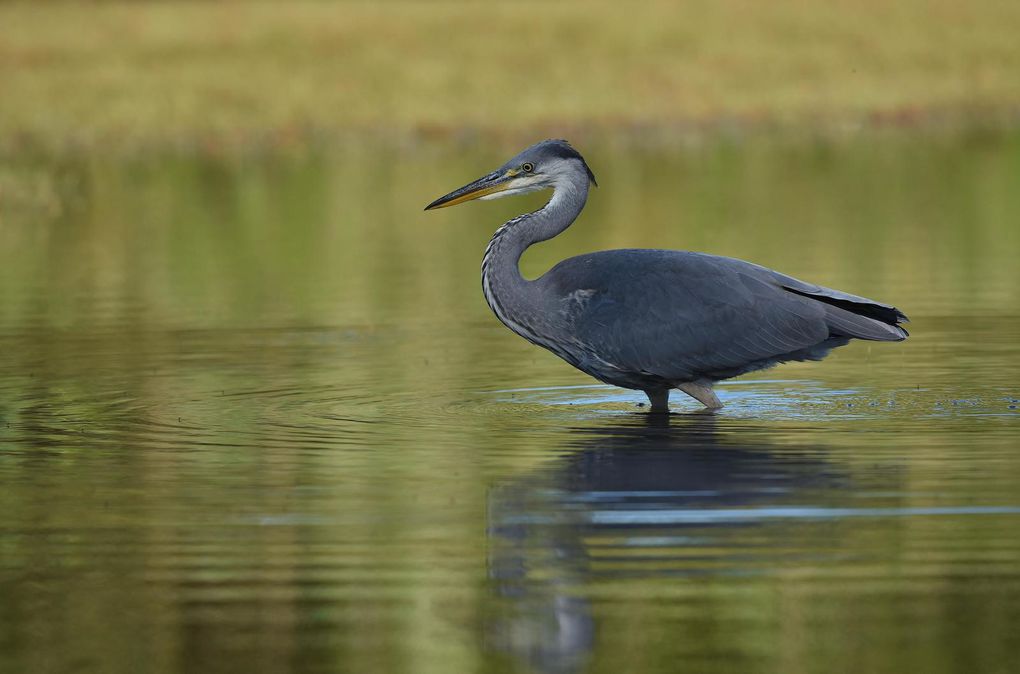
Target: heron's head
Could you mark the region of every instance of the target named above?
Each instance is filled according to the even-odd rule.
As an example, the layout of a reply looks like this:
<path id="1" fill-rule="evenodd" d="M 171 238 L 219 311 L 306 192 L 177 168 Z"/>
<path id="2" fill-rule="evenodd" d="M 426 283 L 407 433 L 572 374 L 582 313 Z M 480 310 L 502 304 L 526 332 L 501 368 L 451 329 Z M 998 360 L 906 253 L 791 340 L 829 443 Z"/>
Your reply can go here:
<path id="1" fill-rule="evenodd" d="M 511 159 L 498 169 L 430 203 L 425 210 L 447 207 L 476 199 L 487 200 L 571 184 L 578 179 L 596 185 L 595 177 L 581 155 L 564 140 L 545 140 L 526 149 Z"/>

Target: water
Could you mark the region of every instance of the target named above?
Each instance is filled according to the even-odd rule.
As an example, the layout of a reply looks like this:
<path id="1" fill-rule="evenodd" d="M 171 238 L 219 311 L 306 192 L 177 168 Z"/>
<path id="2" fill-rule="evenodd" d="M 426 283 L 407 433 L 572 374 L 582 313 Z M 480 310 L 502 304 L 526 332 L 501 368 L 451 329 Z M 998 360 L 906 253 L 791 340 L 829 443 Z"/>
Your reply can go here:
<path id="1" fill-rule="evenodd" d="M 532 275 L 571 253 L 626 245 L 688 248 L 744 257 L 810 280 L 895 303 L 911 315 L 912 338 L 903 344 L 851 344 L 820 364 L 794 364 L 720 385 L 725 411 L 709 416 L 676 393 L 668 421 L 642 414 L 643 394 L 600 386 L 497 324 L 482 300 L 477 269 L 487 238 L 500 222 L 537 201 L 524 198 L 422 214 L 424 203 L 493 167 L 515 148 L 408 148 L 229 158 L 18 158 L 0 169 L 0 672 L 334 671 L 339 672 L 1013 672 L 1020 666 L 1020 238 L 1020 135 L 924 136 L 883 134 L 829 144 L 767 140 L 650 149 L 584 146 L 601 184 L 581 221 L 565 235 L 528 253 L 523 266 Z"/>

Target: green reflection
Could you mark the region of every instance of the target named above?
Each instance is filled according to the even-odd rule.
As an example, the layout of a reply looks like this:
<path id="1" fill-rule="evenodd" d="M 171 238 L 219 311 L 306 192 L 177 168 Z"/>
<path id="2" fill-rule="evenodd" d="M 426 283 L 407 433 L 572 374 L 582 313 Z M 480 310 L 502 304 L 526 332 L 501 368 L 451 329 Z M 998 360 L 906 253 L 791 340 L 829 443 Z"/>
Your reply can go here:
<path id="1" fill-rule="evenodd" d="M 665 429 L 646 429 L 632 393 L 605 388 L 508 332 L 488 313 L 478 281 L 481 253 L 495 226 L 541 198 L 473 205 L 428 218 L 420 210 L 435 195 L 495 165 L 513 148 L 370 150 L 280 156 L 20 159 L 0 169 L 0 238 L 0 669 L 39 672 L 84 669 L 107 671 L 525 671 L 527 667 L 600 671 L 828 671 L 834 661 L 853 671 L 993 671 L 1013 654 L 1020 594 L 1016 515 L 847 518 L 829 523 L 782 520 L 715 528 L 587 526 L 584 518 L 600 509 L 584 495 L 615 491 L 588 477 L 597 466 L 653 507 L 1016 507 L 1020 465 L 1015 452 L 1020 354 L 1020 135 L 945 136 L 878 134 L 822 145 L 770 139 L 668 148 L 583 147 L 602 185 L 570 232 L 528 253 L 523 266 L 533 276 L 576 252 L 622 246 L 686 248 L 742 257 L 809 280 L 895 303 L 912 317 L 912 338 L 899 346 L 854 344 L 823 363 L 790 365 L 719 387 L 728 409 L 707 428 L 681 416 Z M 527 531 L 523 551 L 507 557 L 500 512 L 552 522 Z M 559 614 L 578 624 L 580 639 L 558 659 L 539 653 Z M 702 486 L 721 497 L 687 503 L 654 495 Z M 507 559 L 524 567 L 517 576 L 499 576 Z"/>

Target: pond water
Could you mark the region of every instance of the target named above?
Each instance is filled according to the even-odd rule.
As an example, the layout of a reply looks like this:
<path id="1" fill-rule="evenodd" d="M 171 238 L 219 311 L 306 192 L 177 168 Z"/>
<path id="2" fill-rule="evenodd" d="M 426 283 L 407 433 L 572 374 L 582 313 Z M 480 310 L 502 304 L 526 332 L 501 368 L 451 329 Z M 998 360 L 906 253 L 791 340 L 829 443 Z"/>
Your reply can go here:
<path id="1" fill-rule="evenodd" d="M 428 201 L 500 164 L 517 147 L 418 146 L 200 159 L 190 157 L 7 159 L 0 171 L 0 672 L 198 672 L 1014 672 L 1020 666 L 1020 134 L 984 132 L 943 136 L 875 133 L 844 141 L 737 140 L 661 147 L 582 146 L 602 185 L 570 232 L 529 252 L 523 269 L 534 276 L 569 254 L 614 247 L 682 247 L 747 258 L 805 279 L 896 304 L 911 316 L 911 339 L 901 344 L 852 343 L 821 363 L 787 365 L 719 386 L 726 409 L 712 416 L 678 393 L 669 419 L 643 414 L 644 394 L 602 386 L 506 330 L 489 312 L 480 293 L 479 262 L 489 236 L 502 221 L 540 203 L 540 195 L 423 213 Z"/>

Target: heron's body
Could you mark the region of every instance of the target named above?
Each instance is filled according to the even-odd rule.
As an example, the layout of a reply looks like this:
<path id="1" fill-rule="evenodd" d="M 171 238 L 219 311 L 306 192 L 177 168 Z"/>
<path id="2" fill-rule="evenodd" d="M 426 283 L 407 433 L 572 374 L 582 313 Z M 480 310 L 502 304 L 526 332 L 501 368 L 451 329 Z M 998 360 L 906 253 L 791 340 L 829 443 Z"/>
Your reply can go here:
<path id="1" fill-rule="evenodd" d="M 521 255 L 531 244 L 551 238 L 566 229 L 583 209 L 593 176 L 581 156 L 563 141 L 544 141 L 513 158 L 504 168 L 434 202 L 430 208 L 476 198 L 552 187 L 555 193 L 545 208 L 512 219 L 497 230 L 486 250 L 482 267 L 483 292 L 495 315 L 513 331 L 605 383 L 646 392 L 655 411 L 665 411 L 670 390 L 677 387 L 711 408 L 722 406 L 710 388 L 717 381 L 789 361 L 820 359 L 852 338 L 898 342 L 908 335 L 898 324 L 907 318 L 892 306 L 807 283 L 743 260 L 684 251 L 634 249 L 603 251 L 566 259 L 534 281 L 523 278 L 518 265 Z"/>

